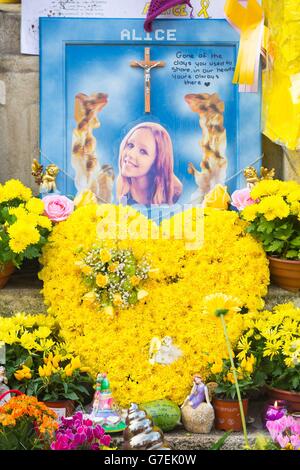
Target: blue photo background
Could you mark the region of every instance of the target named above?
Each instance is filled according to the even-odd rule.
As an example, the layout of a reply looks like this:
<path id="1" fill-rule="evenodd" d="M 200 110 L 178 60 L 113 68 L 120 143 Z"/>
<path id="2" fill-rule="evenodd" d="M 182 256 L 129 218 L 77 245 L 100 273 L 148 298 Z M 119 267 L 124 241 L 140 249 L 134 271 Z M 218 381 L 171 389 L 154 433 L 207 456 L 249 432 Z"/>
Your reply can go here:
<path id="1" fill-rule="evenodd" d="M 238 166 L 238 87 L 231 83 L 236 57 L 236 48 L 232 45 L 207 45 L 199 47 L 198 45 L 154 45 L 150 47 L 152 61 L 165 61 L 165 67 L 152 69 L 151 74 L 151 114 L 144 114 L 144 71 L 140 68 L 134 68 L 129 65 L 132 60 L 143 61 L 145 46 L 132 44 L 108 45 L 97 44 L 93 45 L 71 44 L 66 45 L 66 107 L 67 129 L 67 174 L 75 175 L 71 166 L 72 132 L 76 125 L 74 117 L 74 105 L 75 95 L 80 92 L 88 95 L 99 92 L 108 94 L 108 103 L 99 114 L 101 124 L 100 128 L 93 131 L 97 141 L 97 156 L 101 165 L 107 163 L 112 165 L 117 177 L 118 169 L 119 147 L 122 139 L 129 130 L 141 121 L 157 121 L 166 128 L 170 135 L 173 143 L 175 173 L 183 185 L 183 192 L 178 203 L 189 203 L 192 195 L 197 189 L 193 176 L 187 172 L 188 162 L 192 162 L 198 170 L 203 156 L 200 144 L 202 134 L 199 124 L 199 115 L 191 111 L 183 97 L 189 93 L 217 93 L 225 103 L 224 123 L 227 133 L 227 146 L 226 155 L 228 162 L 227 179 L 236 174 Z M 68 193 L 75 195 L 76 191 L 73 181 L 68 180 Z M 230 190 L 236 189 L 236 182 L 233 178 L 228 185 Z M 251 135 L 245 145 L 251 145 Z M 117 202 L 114 189 L 114 198 L 113 202 Z"/>
<path id="2" fill-rule="evenodd" d="M 61 169 L 57 179 L 59 191 L 71 197 L 75 195 L 74 174 L 71 164 L 72 131 L 76 126 L 73 114 L 75 95 L 80 92 L 89 95 L 96 92 L 103 92 L 109 94 L 109 102 L 99 115 L 101 127 L 94 132 L 97 142 L 97 155 L 101 164 L 110 163 L 117 175 L 119 146 L 123 137 L 132 126 L 144 121 L 156 121 L 163 125 L 170 134 L 173 143 L 176 174 L 184 186 L 184 191 L 177 204 L 189 203 L 191 196 L 197 189 L 194 179 L 187 171 L 187 163 L 191 161 L 198 170 L 202 157 L 200 143 L 202 137 L 198 115 L 190 110 L 183 97 L 190 93 L 217 93 L 225 103 L 224 125 L 227 131 L 227 183 L 230 191 L 246 186 L 242 170 L 252 164 L 259 170 L 261 162 L 261 96 L 260 85 L 257 93 L 239 93 L 238 86 L 231 84 L 239 45 L 239 33 L 224 20 L 203 20 L 189 19 L 183 20 L 157 19 L 152 33 L 145 33 L 142 19 L 66 18 L 40 18 L 40 129 L 41 163 L 46 166 L 53 162 Z M 143 60 L 145 46 L 151 47 L 151 60 L 164 60 L 167 67 L 152 70 L 152 115 L 144 116 L 144 87 L 143 70 L 130 67 L 131 60 Z M 196 57 L 205 55 L 208 63 L 200 66 L 200 80 L 196 79 L 194 71 L 186 72 L 187 68 L 196 69 Z M 183 61 L 189 62 L 189 58 L 182 57 L 194 55 L 191 66 L 178 65 L 178 72 L 174 61 L 182 59 L 175 56 L 180 52 Z M 168 217 L 173 208 L 166 209 L 164 216 Z M 186 78 L 176 78 L 182 75 Z"/>

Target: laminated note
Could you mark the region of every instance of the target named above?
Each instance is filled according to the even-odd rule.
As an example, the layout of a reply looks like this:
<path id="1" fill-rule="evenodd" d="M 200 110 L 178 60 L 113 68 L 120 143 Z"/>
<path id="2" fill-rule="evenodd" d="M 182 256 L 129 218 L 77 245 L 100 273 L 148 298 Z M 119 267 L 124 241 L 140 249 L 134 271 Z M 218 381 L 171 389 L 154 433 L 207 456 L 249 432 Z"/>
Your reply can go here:
<path id="1" fill-rule="evenodd" d="M 145 18 L 150 4 L 149 0 L 61 0 L 22 0 L 21 48 L 21 53 L 39 55 L 39 17 L 74 17 L 97 18 Z M 193 10 L 193 17 L 197 19 L 204 19 L 211 18 L 213 19 L 224 18 L 224 8 L 225 0 L 192 0 Z M 168 18 L 186 19 L 190 17 L 191 9 L 188 5 L 178 5 L 165 12 L 161 17 Z"/>

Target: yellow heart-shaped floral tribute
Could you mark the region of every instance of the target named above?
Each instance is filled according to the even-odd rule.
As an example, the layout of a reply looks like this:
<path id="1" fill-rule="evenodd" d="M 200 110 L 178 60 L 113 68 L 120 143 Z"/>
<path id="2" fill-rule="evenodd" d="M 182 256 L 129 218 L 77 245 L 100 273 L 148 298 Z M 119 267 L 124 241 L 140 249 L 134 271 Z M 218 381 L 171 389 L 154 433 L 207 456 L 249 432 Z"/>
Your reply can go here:
<path id="1" fill-rule="evenodd" d="M 59 319 L 65 339 L 81 358 L 83 364 L 90 367 L 93 373 L 108 372 L 114 395 L 121 406 L 126 406 L 130 403 L 166 398 L 181 404 L 189 391 L 194 372 L 207 376 L 207 364 L 228 356 L 219 319 L 202 308 L 203 296 L 219 292 L 239 298 L 242 304 L 251 311 L 262 308 L 264 304 L 262 298 L 266 293 L 269 280 L 268 264 L 263 249 L 252 237 L 244 232 L 245 222 L 241 221 L 235 212 L 206 209 L 204 217 L 193 208 L 185 212 L 185 222 L 204 229 L 204 238 L 202 246 L 193 244 L 190 236 L 179 239 L 176 227 L 181 224 L 182 213 L 175 215 L 170 224 L 166 221 L 159 227 L 131 207 L 89 204 L 76 210 L 68 219 L 55 227 L 42 256 L 43 269 L 39 276 L 44 282 L 44 294 L 49 313 Z M 121 249 L 131 248 L 138 260 L 145 255 L 151 259 L 151 274 L 142 286 L 149 294 L 127 309 L 114 308 L 114 315 L 106 315 L 97 304 L 82 301 L 89 289 L 83 281 L 78 264 L 83 254 L 96 244 L 110 248 L 117 246 Z M 149 361 L 149 350 L 152 339 L 170 337 L 180 354 L 170 365 Z M 243 315 L 235 313 L 226 316 L 231 341 L 235 344 L 242 332 L 244 322 Z M 152 238 L 145 239 L 145 232 L 151 233 Z"/>

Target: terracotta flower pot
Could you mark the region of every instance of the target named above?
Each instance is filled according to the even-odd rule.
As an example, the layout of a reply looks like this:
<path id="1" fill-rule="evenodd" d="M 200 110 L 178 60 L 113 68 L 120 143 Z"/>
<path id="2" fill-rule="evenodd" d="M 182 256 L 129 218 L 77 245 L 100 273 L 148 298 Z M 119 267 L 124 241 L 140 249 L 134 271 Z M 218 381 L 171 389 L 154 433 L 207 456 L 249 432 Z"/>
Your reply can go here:
<path id="1" fill-rule="evenodd" d="M 227 431 L 231 430 L 234 431 L 242 431 L 242 424 L 239 406 L 239 402 L 235 400 L 225 399 L 214 397 L 212 402 L 215 412 L 215 429 Z M 247 415 L 248 409 L 248 399 L 243 399 L 242 402 L 245 416 Z"/>
<path id="2" fill-rule="evenodd" d="M 271 277 L 271 281 L 278 286 L 282 288 L 287 290 L 296 292 L 300 290 L 300 260 L 298 261 L 282 259 L 270 256 L 268 256 L 269 261 L 269 265 Z"/>
<path id="3" fill-rule="evenodd" d="M 11 263 L 8 263 L 4 265 L 5 266 L 0 265 L 0 289 L 4 287 L 8 281 L 11 275 L 14 271 L 15 270 L 15 266 Z"/>
<path id="4" fill-rule="evenodd" d="M 300 411 L 300 392 L 297 392 L 280 389 L 275 388 L 268 386 L 266 386 L 266 390 L 267 394 L 271 400 L 275 402 L 277 400 L 282 400 L 286 401 L 288 409 L 288 411 L 292 412 L 293 411 Z"/>
<path id="5" fill-rule="evenodd" d="M 74 414 L 75 406 L 73 401 L 71 400 L 61 400 L 59 401 L 55 401 L 53 402 L 49 401 L 45 401 L 44 403 L 55 412 L 57 413 L 59 421 L 62 417 L 69 417 L 73 415 Z"/>

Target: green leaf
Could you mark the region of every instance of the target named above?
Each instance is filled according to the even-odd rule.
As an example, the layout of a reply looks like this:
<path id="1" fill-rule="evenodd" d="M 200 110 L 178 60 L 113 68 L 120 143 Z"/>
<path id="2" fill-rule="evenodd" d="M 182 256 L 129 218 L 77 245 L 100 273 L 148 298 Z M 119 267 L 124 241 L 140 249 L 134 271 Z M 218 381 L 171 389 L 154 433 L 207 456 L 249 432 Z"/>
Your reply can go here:
<path id="1" fill-rule="evenodd" d="M 70 392 L 66 394 L 65 393 L 65 398 L 68 399 L 73 400 L 77 401 L 75 400 L 79 400 L 79 399 L 78 395 L 74 392 Z"/>
<path id="2" fill-rule="evenodd" d="M 297 389 L 300 383 L 300 378 L 297 376 L 295 376 L 292 380 L 292 385 L 294 390 L 298 390 Z"/>
<path id="3" fill-rule="evenodd" d="M 292 240 L 291 240 L 290 244 L 292 248 L 300 248 L 300 235 L 298 236 Z"/>
<path id="4" fill-rule="evenodd" d="M 223 446 L 229 436 L 230 435 L 232 431 L 227 431 L 220 439 L 211 446 L 209 450 L 220 450 Z"/>
<path id="5" fill-rule="evenodd" d="M 286 254 L 286 258 L 291 259 L 297 259 L 298 257 L 298 251 L 296 250 L 288 250 Z"/>
<path id="6" fill-rule="evenodd" d="M 266 251 L 277 252 L 277 251 L 281 251 L 284 246 L 284 242 L 279 240 L 275 240 L 267 247 L 265 247 Z"/>

